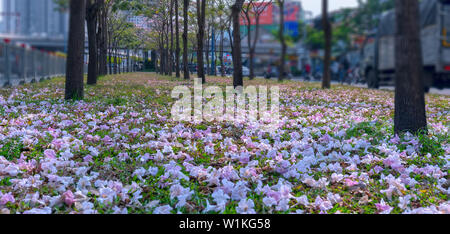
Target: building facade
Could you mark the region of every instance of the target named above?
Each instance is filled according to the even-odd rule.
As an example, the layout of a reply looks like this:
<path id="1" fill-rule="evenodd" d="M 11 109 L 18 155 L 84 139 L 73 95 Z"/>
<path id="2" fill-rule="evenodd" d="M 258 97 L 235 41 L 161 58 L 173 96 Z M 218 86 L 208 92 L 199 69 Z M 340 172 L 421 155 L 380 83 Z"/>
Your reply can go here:
<path id="1" fill-rule="evenodd" d="M 68 32 L 68 22 L 69 18 L 67 12 L 58 11 L 57 6 L 52 0 L 0 0 L 2 6 L 1 11 L 2 25 L 0 28 L 0 33 L 5 34 L 27 36 L 41 38 L 61 39 L 65 38 Z"/>

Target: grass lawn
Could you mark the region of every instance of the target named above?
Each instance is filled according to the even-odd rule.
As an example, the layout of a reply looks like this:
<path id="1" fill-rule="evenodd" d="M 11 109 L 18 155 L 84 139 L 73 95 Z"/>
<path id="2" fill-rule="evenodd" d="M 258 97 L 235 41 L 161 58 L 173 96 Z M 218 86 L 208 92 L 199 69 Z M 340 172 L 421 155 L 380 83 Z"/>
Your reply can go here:
<path id="1" fill-rule="evenodd" d="M 260 129 L 253 122 L 235 123 L 209 122 L 197 123 L 172 121 L 170 111 L 175 99 L 171 99 L 171 90 L 178 85 L 193 86 L 193 82 L 149 73 L 134 73 L 102 77 L 97 86 L 86 86 L 84 101 L 64 102 L 64 78 L 58 78 L 48 81 L 0 90 L 0 213 L 259 213 L 450 213 L 449 193 L 450 147 L 449 137 L 450 119 L 450 96 L 426 95 L 429 134 L 416 136 L 406 135 L 398 137 L 393 135 L 394 92 L 371 90 L 345 86 L 335 86 L 330 90 L 321 90 L 318 84 L 289 81 L 281 82 L 261 79 L 243 81 L 247 85 L 280 85 L 281 123 L 278 130 L 267 132 Z M 231 85 L 231 78 L 208 77 L 206 85 Z"/>

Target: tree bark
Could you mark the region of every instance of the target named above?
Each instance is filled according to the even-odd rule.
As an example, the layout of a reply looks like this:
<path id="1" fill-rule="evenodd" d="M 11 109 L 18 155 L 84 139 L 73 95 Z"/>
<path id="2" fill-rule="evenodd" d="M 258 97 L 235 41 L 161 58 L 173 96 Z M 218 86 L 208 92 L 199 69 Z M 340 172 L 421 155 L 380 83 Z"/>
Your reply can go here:
<path id="1" fill-rule="evenodd" d="M 224 30 L 222 27 L 221 31 L 220 48 L 220 56 L 221 76 L 224 77 L 225 75 L 225 70 L 223 61 L 223 57 L 224 53 L 223 54 L 224 46 Z"/>
<path id="2" fill-rule="evenodd" d="M 328 18 L 328 0 L 322 0 L 322 21 L 324 29 L 325 39 L 325 48 L 323 73 L 322 86 L 323 89 L 329 89 L 331 86 L 331 76 L 330 72 L 331 58 L 331 50 L 332 32 L 331 25 Z"/>
<path id="3" fill-rule="evenodd" d="M 171 75 L 170 66 L 170 57 L 169 53 L 170 43 L 169 38 L 170 28 L 170 24 L 167 20 L 166 25 L 166 41 L 165 53 L 166 63 L 165 61 L 166 68 L 165 75 Z"/>
<path id="4" fill-rule="evenodd" d="M 422 54 L 420 38 L 419 5 L 419 0 L 396 0 L 396 26 L 397 28 L 395 52 L 396 76 L 395 99 L 395 106 L 394 129 L 396 134 L 407 132 L 415 134 L 422 132 L 427 133 L 427 126 L 424 94 Z"/>
<path id="5" fill-rule="evenodd" d="M 170 25 L 170 56 L 169 54 L 170 68 L 169 75 L 172 76 L 172 72 L 174 71 L 174 37 L 173 24 L 174 0 L 171 0 L 170 3 L 170 14 L 169 12 L 170 18 L 169 17 Z"/>
<path id="6" fill-rule="evenodd" d="M 188 16 L 189 0 L 184 0 L 183 5 L 183 20 L 184 25 L 183 30 L 183 63 L 184 79 L 189 80 L 190 78 L 188 63 Z"/>
<path id="7" fill-rule="evenodd" d="M 97 82 L 98 70 L 98 66 L 97 61 L 98 63 L 97 52 L 98 54 L 97 45 L 97 20 L 98 4 L 97 0 L 93 1 L 94 0 L 86 0 L 86 17 L 88 36 L 89 53 L 88 74 L 87 85 L 95 85 Z"/>
<path id="8" fill-rule="evenodd" d="M 100 39 L 99 46 L 100 50 L 99 61 L 99 67 L 100 67 L 99 71 L 100 75 L 106 75 L 108 74 L 108 70 L 107 66 L 108 62 L 108 37 L 107 16 L 107 7 L 105 4 L 105 0 L 101 0 L 101 5 L 102 5 L 101 9 L 100 18 L 100 26 L 99 31 Z"/>
<path id="9" fill-rule="evenodd" d="M 254 77 L 254 64 L 253 62 L 254 56 L 251 49 L 252 36 L 251 33 L 251 26 L 250 9 L 252 3 L 248 3 L 245 10 L 244 15 L 246 17 L 247 23 L 247 44 L 249 51 L 249 61 L 250 79 L 251 81 Z"/>
<path id="10" fill-rule="evenodd" d="M 69 28 L 68 51 L 66 70 L 65 97 L 66 101 L 70 99 L 75 100 L 83 99 L 84 93 L 84 71 L 83 73 L 84 61 L 85 21 L 85 10 L 86 4 L 85 0 L 80 1 L 78 0 L 70 0 L 70 13 Z"/>
<path id="11" fill-rule="evenodd" d="M 210 66 L 209 52 L 210 50 L 210 42 L 211 36 L 210 31 L 211 25 L 208 25 L 207 29 L 206 44 L 205 50 L 206 66 L 206 73 L 207 75 L 211 75 Z"/>
<path id="12" fill-rule="evenodd" d="M 204 42 L 205 18 L 206 0 L 197 0 L 197 10 L 198 30 L 197 41 L 198 45 L 197 52 L 198 76 L 202 79 L 202 83 L 206 83 L 206 81 L 204 67 L 203 55 L 204 51 Z"/>
<path id="13" fill-rule="evenodd" d="M 175 0 L 175 13 L 176 21 L 175 19 L 176 30 L 175 28 L 176 34 L 176 50 L 175 54 L 176 70 L 176 77 L 179 78 L 180 76 L 180 53 L 179 34 L 179 14 L 178 10 L 179 6 L 178 4 L 178 0 Z"/>
<path id="14" fill-rule="evenodd" d="M 241 44 L 240 31 L 240 27 L 239 16 L 243 6 L 244 0 L 236 0 L 234 4 L 232 5 L 231 10 L 231 14 L 233 26 L 233 47 L 232 51 L 233 67 L 233 86 L 235 87 L 239 86 L 243 86 L 242 62 Z"/>

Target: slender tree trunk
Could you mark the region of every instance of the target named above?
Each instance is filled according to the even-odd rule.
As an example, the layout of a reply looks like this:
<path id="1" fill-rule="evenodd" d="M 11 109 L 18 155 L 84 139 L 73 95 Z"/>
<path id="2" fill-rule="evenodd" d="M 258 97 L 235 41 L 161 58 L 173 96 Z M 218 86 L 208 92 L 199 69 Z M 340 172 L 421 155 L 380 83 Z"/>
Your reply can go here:
<path id="1" fill-rule="evenodd" d="M 165 74 L 167 75 L 171 75 L 171 70 L 170 65 L 171 67 L 170 60 L 169 50 L 170 48 L 170 42 L 169 38 L 170 30 L 170 24 L 167 20 L 166 29 L 166 42 L 165 53 L 166 63 L 165 61 L 166 69 Z"/>
<path id="2" fill-rule="evenodd" d="M 114 45 L 114 74 L 118 74 L 119 70 L 118 72 L 118 52 L 116 47 L 116 43 L 114 43 L 113 47 Z"/>
<path id="3" fill-rule="evenodd" d="M 202 83 L 206 83 L 206 81 L 204 67 L 203 55 L 204 51 L 204 42 L 205 18 L 206 0 L 197 0 L 197 8 L 198 26 L 198 30 L 197 41 L 198 45 L 197 52 L 198 76 L 202 79 Z"/>
<path id="4" fill-rule="evenodd" d="M 164 75 L 165 71 L 165 50 L 163 46 L 162 46 L 160 50 L 160 74 L 163 75 Z"/>
<path id="5" fill-rule="evenodd" d="M 223 61 L 223 57 L 224 53 L 223 54 L 224 46 L 224 31 L 222 27 L 221 31 L 220 48 L 220 56 L 221 72 L 221 76 L 224 77 L 225 75 L 225 70 Z"/>
<path id="6" fill-rule="evenodd" d="M 251 26 L 251 22 L 250 13 L 251 15 L 250 9 L 252 5 L 251 4 L 253 3 L 248 3 L 251 5 L 246 6 L 247 8 L 245 9 L 248 9 L 244 12 L 247 22 L 247 46 L 249 50 L 249 68 L 250 72 L 249 76 L 250 80 L 254 79 L 254 50 L 252 50 L 252 43 Z M 256 23 L 255 27 L 259 26 Z M 257 37 L 256 34 L 255 37 Z"/>
<path id="7" fill-rule="evenodd" d="M 247 46 L 249 50 L 249 61 L 250 79 L 251 81 L 254 77 L 254 71 L 253 57 L 251 49 L 251 43 L 252 39 L 251 34 L 251 26 L 249 17 L 247 16 L 248 23 L 247 28 L 247 34 L 248 32 L 247 39 Z"/>
<path id="8" fill-rule="evenodd" d="M 98 54 L 97 45 L 97 15 L 98 3 L 94 2 L 93 4 L 93 0 L 86 0 L 86 18 L 88 35 L 89 53 L 88 74 L 87 85 L 95 85 L 97 82 L 98 70 L 98 66 L 97 61 L 98 63 L 97 52 Z"/>
<path id="9" fill-rule="evenodd" d="M 206 45 L 205 49 L 206 65 L 206 74 L 210 75 L 211 74 L 210 67 L 209 50 L 210 52 L 210 42 L 211 36 L 210 31 L 211 25 L 208 25 L 207 30 Z"/>
<path id="10" fill-rule="evenodd" d="M 174 39 L 173 22 L 174 0 L 171 0 L 170 3 L 170 20 L 169 18 L 170 24 L 170 62 L 170 74 L 168 75 L 172 76 L 172 72 L 174 71 L 174 65 L 175 61 L 174 60 Z"/>
<path id="11" fill-rule="evenodd" d="M 332 30 L 331 25 L 328 18 L 328 0 L 322 0 L 322 21 L 324 30 L 325 38 L 325 50 L 323 72 L 322 88 L 325 89 L 329 89 L 331 86 L 331 75 L 330 73 L 331 55 Z"/>
<path id="12" fill-rule="evenodd" d="M 107 15 L 107 11 L 108 11 L 104 0 L 102 0 L 102 4 L 101 23 L 101 29 L 100 52 L 100 67 L 101 75 L 106 75 L 108 74 L 108 70 L 107 66 L 108 62 L 108 41 L 109 37 L 108 36 Z"/>
<path id="13" fill-rule="evenodd" d="M 183 65 L 184 75 L 184 79 L 189 80 L 190 78 L 188 63 L 188 16 L 189 0 L 184 0 L 183 5 L 183 21 L 184 25 L 183 30 Z"/>
<path id="14" fill-rule="evenodd" d="M 175 30 L 176 44 L 175 55 L 176 77 L 179 78 L 180 76 L 180 51 L 179 32 L 179 14 L 178 9 L 179 7 L 178 0 L 174 0 L 175 2 L 175 26 L 176 24 Z"/>
<path id="15" fill-rule="evenodd" d="M 231 29 L 229 28 L 228 28 L 227 32 L 228 30 L 229 39 L 231 50 L 231 54 L 233 54 L 233 47 L 234 49 L 233 42 L 233 34 Z"/>
<path id="16" fill-rule="evenodd" d="M 245 0 L 236 0 L 234 4 L 232 5 L 231 10 L 231 14 L 233 26 L 233 47 L 232 51 L 233 65 L 233 86 L 235 87 L 239 86 L 243 86 L 242 61 L 241 50 L 241 48 L 240 27 L 239 17 L 241 12 L 244 1 Z"/>
<path id="17" fill-rule="evenodd" d="M 419 0 L 396 0 L 396 25 L 397 29 L 395 53 L 396 73 L 395 104 L 395 108 L 394 129 L 396 133 L 410 132 L 416 134 L 422 131 L 426 133 L 427 127 L 424 92 L 422 54 L 420 38 L 419 5 Z"/>
<path id="18" fill-rule="evenodd" d="M 286 52 L 287 48 L 285 39 L 284 34 L 284 6 L 285 0 L 278 0 L 279 6 L 280 26 L 279 30 L 279 34 L 281 45 L 281 54 L 279 68 L 279 78 L 278 76 L 279 81 L 283 80 L 284 79 L 285 67 L 285 62 Z"/>
<path id="19" fill-rule="evenodd" d="M 84 59 L 85 19 L 85 12 L 86 2 L 83 0 L 82 1 L 76 0 L 70 0 L 70 11 L 68 49 L 66 77 L 65 90 L 65 99 L 67 100 L 71 99 L 75 100 L 79 99 L 83 99 L 84 93 L 84 76 L 83 71 L 84 63 Z"/>

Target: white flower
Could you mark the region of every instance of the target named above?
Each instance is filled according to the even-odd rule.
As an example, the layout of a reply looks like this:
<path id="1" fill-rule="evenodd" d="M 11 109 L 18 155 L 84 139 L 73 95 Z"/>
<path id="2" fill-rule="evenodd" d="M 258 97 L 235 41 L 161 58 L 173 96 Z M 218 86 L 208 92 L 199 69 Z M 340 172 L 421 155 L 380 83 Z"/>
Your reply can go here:
<path id="1" fill-rule="evenodd" d="M 143 180 L 143 178 L 141 177 L 146 176 L 144 175 L 148 172 L 147 171 L 146 169 L 141 167 L 142 168 L 136 169 L 133 173 L 133 175 L 137 176 L 137 178 L 140 178 L 138 179 Z"/>
<path id="2" fill-rule="evenodd" d="M 149 174 L 153 176 L 156 176 L 159 170 L 159 168 L 157 167 L 149 167 L 148 171 L 146 172 Z"/>
<path id="3" fill-rule="evenodd" d="M 70 149 L 66 149 L 66 152 L 65 150 L 62 154 L 61 152 L 61 157 L 66 160 L 68 160 L 72 158 L 73 156 L 73 155 L 70 151 Z"/>
<path id="4" fill-rule="evenodd" d="M 303 195 L 301 196 L 297 198 L 296 197 L 297 202 L 306 207 L 307 205 L 308 207 L 309 203 L 308 199 L 306 195 Z"/>
<path id="5" fill-rule="evenodd" d="M 405 195 L 407 196 L 399 197 L 399 205 L 397 206 L 403 210 L 407 209 L 408 206 L 410 202 L 410 199 L 413 197 L 410 195 Z"/>
<path id="6" fill-rule="evenodd" d="M 246 198 L 247 196 L 247 191 L 249 190 L 240 180 L 233 189 L 232 192 L 231 198 L 238 201 Z"/>
<path id="7" fill-rule="evenodd" d="M 99 190 L 100 196 L 99 194 L 99 198 L 97 198 L 97 202 L 98 201 L 103 204 L 108 204 L 113 203 L 113 201 L 116 195 L 115 191 L 109 188 L 100 188 Z"/>
<path id="8" fill-rule="evenodd" d="M 256 213 L 254 209 L 253 210 L 254 204 L 253 200 L 247 199 L 242 199 L 239 203 L 237 208 L 236 206 L 236 212 L 240 214 L 254 214 Z"/>
<path id="9" fill-rule="evenodd" d="M 6 173 L 10 175 L 11 176 L 17 176 L 19 172 L 19 167 L 15 165 L 11 164 L 6 167 L 6 168 L 2 170 L 4 174 L 5 173 Z"/>
<path id="10" fill-rule="evenodd" d="M 162 153 L 165 153 L 172 154 L 173 152 L 172 146 L 168 145 L 164 145 L 164 147 Z"/>
<path id="11" fill-rule="evenodd" d="M 217 207 L 216 205 L 211 205 L 207 199 L 206 201 L 207 205 L 205 209 L 204 208 L 203 213 L 207 213 L 211 211 L 214 211 L 218 208 Z"/>
<path id="12" fill-rule="evenodd" d="M 91 146 L 87 149 L 89 150 L 91 155 L 95 157 L 99 155 L 99 151 L 94 147 Z"/>
<path id="13" fill-rule="evenodd" d="M 330 192 L 327 195 L 327 199 L 333 204 L 340 203 L 342 200 L 339 194 L 334 194 Z"/>
<path id="14" fill-rule="evenodd" d="M 94 210 L 94 205 L 90 202 L 86 201 L 82 203 L 81 204 L 82 208 L 80 209 L 82 209 L 82 213 L 85 214 L 96 214 L 97 212 L 98 211 Z"/>
<path id="15" fill-rule="evenodd" d="M 165 206 L 160 206 L 156 208 L 155 209 L 153 212 L 153 214 L 170 214 L 170 211 L 172 211 L 172 207 L 171 207 L 168 205 L 163 205 Z"/>
<path id="16" fill-rule="evenodd" d="M 277 201 L 274 198 L 270 197 L 264 197 L 263 200 L 264 205 L 268 206 L 266 207 L 271 207 L 275 205 L 277 205 Z"/>
<path id="17" fill-rule="evenodd" d="M 289 205 L 289 199 L 283 198 L 285 199 L 281 199 L 279 202 L 279 203 L 276 208 L 277 211 L 285 211 L 289 209 L 290 208 Z"/>
<path id="18" fill-rule="evenodd" d="M 52 213 L 51 208 L 47 207 L 41 209 L 37 208 L 34 208 L 30 210 L 28 210 L 22 213 L 25 214 L 50 214 Z"/>
<path id="19" fill-rule="evenodd" d="M 227 194 L 226 195 L 222 189 L 217 189 L 213 192 L 212 196 L 214 200 L 217 204 L 226 204 L 227 202 L 230 198 Z"/>
<path id="20" fill-rule="evenodd" d="M 164 160 L 164 156 L 158 149 L 157 152 L 155 156 L 154 157 L 154 158 L 156 161 L 160 161 Z"/>

